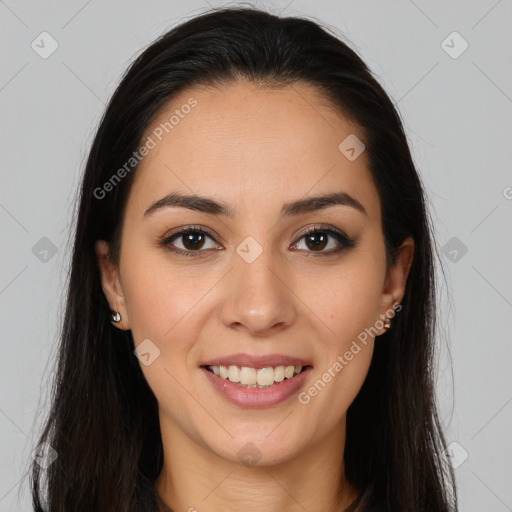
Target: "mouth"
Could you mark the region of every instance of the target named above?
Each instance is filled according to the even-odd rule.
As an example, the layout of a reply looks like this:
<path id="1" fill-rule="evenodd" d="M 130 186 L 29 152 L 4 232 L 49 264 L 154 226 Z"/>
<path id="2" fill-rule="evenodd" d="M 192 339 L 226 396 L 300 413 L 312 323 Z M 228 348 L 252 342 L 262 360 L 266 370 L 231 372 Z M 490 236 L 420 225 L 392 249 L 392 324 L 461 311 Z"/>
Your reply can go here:
<path id="1" fill-rule="evenodd" d="M 234 384 L 242 388 L 247 388 L 264 389 L 273 387 L 289 380 L 295 379 L 299 375 L 311 369 L 312 365 L 288 365 L 268 366 L 260 368 L 245 366 L 241 366 L 233 365 L 203 365 L 202 367 L 219 378 Z"/>
<path id="2" fill-rule="evenodd" d="M 200 366 L 200 369 L 213 390 L 230 403 L 241 408 L 267 408 L 277 406 L 288 401 L 295 395 L 308 383 L 313 367 L 309 365 L 291 365 L 263 366 L 258 363 L 247 363 L 255 366 L 239 366 L 235 364 L 208 364 Z M 287 362 L 300 362 L 295 360 Z"/>

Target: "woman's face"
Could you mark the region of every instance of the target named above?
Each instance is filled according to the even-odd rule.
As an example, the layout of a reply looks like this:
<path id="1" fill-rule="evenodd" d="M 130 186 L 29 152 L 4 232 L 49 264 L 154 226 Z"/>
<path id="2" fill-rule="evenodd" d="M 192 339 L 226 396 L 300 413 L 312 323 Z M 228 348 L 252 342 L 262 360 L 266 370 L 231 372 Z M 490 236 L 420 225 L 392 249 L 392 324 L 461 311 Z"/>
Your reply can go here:
<path id="1" fill-rule="evenodd" d="M 367 156 L 355 137 L 364 142 L 361 131 L 332 108 L 310 85 L 296 84 L 277 90 L 264 89 L 243 81 L 221 88 L 195 88 L 178 96 L 146 133 L 157 143 L 141 161 L 126 205 L 118 270 L 100 257 L 103 287 L 112 308 L 121 312 L 120 329 L 131 329 L 143 372 L 159 403 L 162 435 L 181 435 L 200 447 L 235 462 L 251 460 L 261 464 L 287 461 L 344 429 L 345 413 L 364 382 L 372 356 L 375 333 L 383 334 L 382 320 L 401 299 L 412 254 L 412 241 L 404 246 L 400 262 L 387 273 L 379 197 L 368 168 Z M 208 363 L 218 366 L 224 362 L 233 381 L 243 376 L 245 382 L 278 382 L 264 389 L 242 387 L 205 368 Z M 170 194 L 207 198 L 209 203 L 171 201 Z M 283 378 L 283 367 L 306 365 L 305 372 Z M 313 198 L 335 194 L 344 201 L 309 201 Z M 172 129 L 160 126 L 174 114 Z M 105 255 L 106 244 L 97 245 L 98 256 Z M 190 228 L 190 232 L 173 236 L 178 228 Z M 315 226 L 318 233 L 306 235 Z"/>

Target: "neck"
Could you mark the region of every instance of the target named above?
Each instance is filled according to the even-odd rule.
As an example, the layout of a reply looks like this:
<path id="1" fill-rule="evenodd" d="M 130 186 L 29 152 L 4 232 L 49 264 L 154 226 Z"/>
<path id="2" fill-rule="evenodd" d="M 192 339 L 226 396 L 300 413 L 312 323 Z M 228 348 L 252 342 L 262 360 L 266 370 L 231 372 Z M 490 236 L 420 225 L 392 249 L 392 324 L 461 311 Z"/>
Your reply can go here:
<path id="1" fill-rule="evenodd" d="M 288 461 L 273 465 L 259 466 L 248 466 L 222 458 L 203 446 L 193 441 L 171 422 L 160 421 L 164 452 L 164 464 L 161 472 L 155 483 L 156 490 L 164 503 L 172 510 L 211 512 L 220 510 L 231 511 L 259 512 L 263 510 L 270 512 L 286 510 L 290 512 L 318 511 L 327 512 L 342 512 L 357 498 L 358 492 L 345 478 L 343 459 L 345 439 L 345 417 L 343 423 L 317 443 Z"/>

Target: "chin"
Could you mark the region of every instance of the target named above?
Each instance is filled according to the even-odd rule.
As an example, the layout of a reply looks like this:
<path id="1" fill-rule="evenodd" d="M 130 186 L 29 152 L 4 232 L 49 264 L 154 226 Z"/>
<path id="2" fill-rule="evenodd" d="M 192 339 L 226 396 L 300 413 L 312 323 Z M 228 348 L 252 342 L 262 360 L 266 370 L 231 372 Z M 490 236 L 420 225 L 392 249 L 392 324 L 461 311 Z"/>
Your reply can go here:
<path id="1" fill-rule="evenodd" d="M 270 428 L 256 433 L 252 432 L 241 436 L 235 436 L 228 444 L 224 444 L 220 446 L 210 445 L 209 449 L 220 457 L 232 463 L 236 463 L 246 467 L 263 466 L 271 466 L 285 463 L 295 458 L 302 449 L 294 438 L 283 431 L 284 435 L 278 436 L 275 431 L 269 436 L 267 432 L 271 432 L 275 425 Z M 270 439 L 271 435 L 275 438 Z"/>

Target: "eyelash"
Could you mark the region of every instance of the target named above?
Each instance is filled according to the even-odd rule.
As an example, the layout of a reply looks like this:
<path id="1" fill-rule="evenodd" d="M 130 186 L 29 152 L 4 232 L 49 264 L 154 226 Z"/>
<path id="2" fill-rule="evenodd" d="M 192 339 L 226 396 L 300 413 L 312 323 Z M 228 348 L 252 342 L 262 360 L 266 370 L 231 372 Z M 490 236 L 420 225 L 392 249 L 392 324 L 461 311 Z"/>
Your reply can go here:
<path id="1" fill-rule="evenodd" d="M 323 228 L 315 226 L 300 235 L 296 242 L 292 245 L 295 245 L 306 236 L 319 233 L 326 234 L 333 237 L 342 246 L 337 249 L 325 252 L 321 251 L 306 251 L 314 254 L 313 257 L 322 256 L 327 256 L 339 253 L 345 249 L 349 249 L 355 246 L 357 239 L 349 237 L 342 232 L 331 228 Z M 170 235 L 161 240 L 160 245 L 167 250 L 179 255 L 198 257 L 200 252 L 207 252 L 203 250 L 191 251 L 192 250 L 185 251 L 172 246 L 171 242 L 183 235 L 193 233 L 197 233 L 205 235 L 211 238 L 215 241 L 213 234 L 196 226 L 186 226 L 178 229 Z"/>

